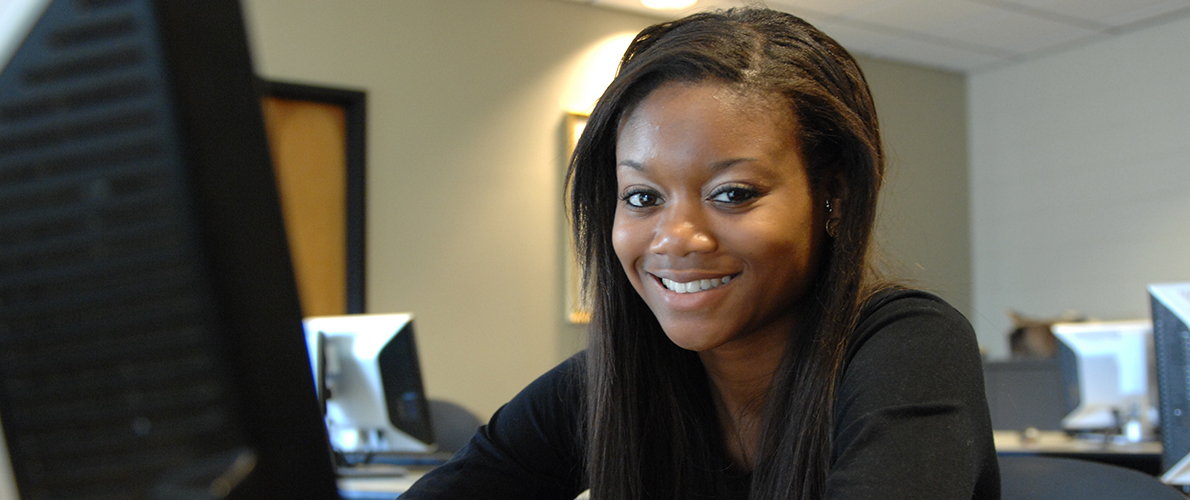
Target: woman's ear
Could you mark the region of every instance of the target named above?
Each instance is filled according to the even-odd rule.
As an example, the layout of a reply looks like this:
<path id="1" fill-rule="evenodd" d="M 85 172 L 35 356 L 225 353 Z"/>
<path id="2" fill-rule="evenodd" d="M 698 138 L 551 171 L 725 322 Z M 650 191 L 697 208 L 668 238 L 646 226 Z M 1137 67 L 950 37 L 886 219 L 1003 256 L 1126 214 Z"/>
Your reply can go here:
<path id="1" fill-rule="evenodd" d="M 848 186 L 842 173 L 837 173 L 828 178 L 825 188 L 826 197 L 830 202 L 834 212 L 830 217 L 841 217 L 841 210 L 846 207 L 846 201 L 848 197 Z"/>
<path id="2" fill-rule="evenodd" d="M 823 193 L 826 199 L 825 204 L 825 229 L 827 234 L 832 238 L 838 237 L 838 228 L 846 208 L 847 191 L 846 186 L 841 175 L 837 174 L 829 177 L 826 183 L 823 187 Z"/>

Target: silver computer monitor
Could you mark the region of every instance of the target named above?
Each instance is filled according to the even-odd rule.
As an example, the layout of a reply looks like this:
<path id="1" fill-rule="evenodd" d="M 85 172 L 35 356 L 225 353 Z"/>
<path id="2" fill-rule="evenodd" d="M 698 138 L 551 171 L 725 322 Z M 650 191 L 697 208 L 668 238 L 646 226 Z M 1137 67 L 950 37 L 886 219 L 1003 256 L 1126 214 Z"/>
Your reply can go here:
<path id="1" fill-rule="evenodd" d="M 1130 441 L 1152 440 L 1155 423 L 1156 384 L 1153 357 L 1152 327 L 1149 321 L 1122 321 L 1059 323 L 1053 325 L 1052 332 L 1075 354 L 1078 401 L 1078 407 L 1061 420 L 1063 428 L 1073 431 L 1090 431 L 1119 430 L 1121 437 Z"/>
<path id="2" fill-rule="evenodd" d="M 354 315 L 311 317 L 304 320 L 308 348 L 320 399 L 324 402 L 326 424 L 333 450 L 346 455 L 400 452 L 434 452 L 434 437 L 416 349 L 413 316 L 409 314 L 360 314 Z"/>

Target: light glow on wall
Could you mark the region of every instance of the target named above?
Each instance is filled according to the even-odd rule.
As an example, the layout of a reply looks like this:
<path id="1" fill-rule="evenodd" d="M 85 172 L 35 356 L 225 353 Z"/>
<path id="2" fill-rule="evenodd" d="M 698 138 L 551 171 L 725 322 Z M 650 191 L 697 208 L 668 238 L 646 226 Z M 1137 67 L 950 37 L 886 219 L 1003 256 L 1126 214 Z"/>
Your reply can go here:
<path id="1" fill-rule="evenodd" d="M 569 113 L 588 114 L 611 81 L 613 80 L 621 58 L 634 37 L 636 33 L 624 33 L 609 37 L 593 45 L 579 56 L 563 98 L 563 109 Z"/>
<path id="2" fill-rule="evenodd" d="M 697 3 L 697 0 L 641 0 L 641 4 L 646 7 L 657 10 L 674 10 L 687 8 Z"/>

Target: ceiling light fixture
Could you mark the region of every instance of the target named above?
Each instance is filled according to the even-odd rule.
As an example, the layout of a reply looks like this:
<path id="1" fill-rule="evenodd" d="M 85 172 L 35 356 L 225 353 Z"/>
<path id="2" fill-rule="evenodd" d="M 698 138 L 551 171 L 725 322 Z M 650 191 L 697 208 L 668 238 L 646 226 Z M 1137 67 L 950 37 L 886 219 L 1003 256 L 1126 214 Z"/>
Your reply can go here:
<path id="1" fill-rule="evenodd" d="M 642 5 L 648 8 L 659 10 L 674 10 L 688 8 L 695 4 L 698 0 L 640 0 Z"/>

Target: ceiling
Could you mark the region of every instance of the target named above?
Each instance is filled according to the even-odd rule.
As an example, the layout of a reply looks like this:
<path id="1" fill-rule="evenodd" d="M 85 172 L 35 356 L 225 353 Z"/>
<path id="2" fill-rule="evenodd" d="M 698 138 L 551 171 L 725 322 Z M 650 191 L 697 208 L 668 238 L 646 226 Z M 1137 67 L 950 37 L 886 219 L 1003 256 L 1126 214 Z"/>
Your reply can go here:
<path id="1" fill-rule="evenodd" d="M 702 10 L 760 3 L 801 16 L 837 40 L 854 53 L 930 67 L 966 73 L 976 72 L 1071 48 L 1184 17 L 1190 16 L 1190 0 L 770 0 L 763 2 L 744 0 L 699 0 L 693 7 L 678 11 L 656 11 L 641 6 L 639 0 L 564 0 L 644 14 L 665 20 Z"/>

